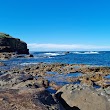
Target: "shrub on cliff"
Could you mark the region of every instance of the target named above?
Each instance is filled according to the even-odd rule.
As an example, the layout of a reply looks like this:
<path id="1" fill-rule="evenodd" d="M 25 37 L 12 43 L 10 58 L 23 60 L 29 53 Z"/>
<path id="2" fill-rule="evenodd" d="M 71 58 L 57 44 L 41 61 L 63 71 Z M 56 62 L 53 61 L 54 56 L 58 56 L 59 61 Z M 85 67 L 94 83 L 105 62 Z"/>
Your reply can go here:
<path id="1" fill-rule="evenodd" d="M 10 34 L 0 33 L 0 38 L 12 38 L 12 36 L 8 35 Z"/>

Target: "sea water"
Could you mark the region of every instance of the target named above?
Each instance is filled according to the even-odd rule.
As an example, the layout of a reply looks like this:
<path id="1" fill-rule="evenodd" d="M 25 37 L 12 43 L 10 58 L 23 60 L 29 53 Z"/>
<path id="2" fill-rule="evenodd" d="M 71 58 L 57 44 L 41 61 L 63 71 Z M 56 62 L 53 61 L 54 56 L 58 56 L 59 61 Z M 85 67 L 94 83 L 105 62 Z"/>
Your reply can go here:
<path id="1" fill-rule="evenodd" d="M 15 58 L 8 60 L 0 60 L 3 62 L 8 66 L 2 67 L 0 67 L 0 69 L 9 69 L 13 67 L 17 67 L 16 66 L 21 68 L 23 66 L 31 64 L 36 64 L 41 62 L 48 63 L 61 63 L 76 64 L 84 64 L 96 66 L 106 66 L 110 67 L 110 51 L 72 51 L 67 54 L 66 53 L 66 52 L 59 51 L 57 52 L 29 52 L 35 56 L 32 58 Z"/>

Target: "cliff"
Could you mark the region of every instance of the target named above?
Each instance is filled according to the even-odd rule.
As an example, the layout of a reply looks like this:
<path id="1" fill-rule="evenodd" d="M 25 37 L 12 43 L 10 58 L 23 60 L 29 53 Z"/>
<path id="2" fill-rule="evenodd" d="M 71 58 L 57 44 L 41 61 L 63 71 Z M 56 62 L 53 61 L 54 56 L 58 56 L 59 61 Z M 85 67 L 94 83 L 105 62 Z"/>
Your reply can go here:
<path id="1" fill-rule="evenodd" d="M 8 34 L 0 33 L 0 52 L 16 52 L 18 54 L 29 54 L 29 49 L 27 49 L 27 44 L 19 39 L 18 38 L 14 38 L 12 37 Z"/>

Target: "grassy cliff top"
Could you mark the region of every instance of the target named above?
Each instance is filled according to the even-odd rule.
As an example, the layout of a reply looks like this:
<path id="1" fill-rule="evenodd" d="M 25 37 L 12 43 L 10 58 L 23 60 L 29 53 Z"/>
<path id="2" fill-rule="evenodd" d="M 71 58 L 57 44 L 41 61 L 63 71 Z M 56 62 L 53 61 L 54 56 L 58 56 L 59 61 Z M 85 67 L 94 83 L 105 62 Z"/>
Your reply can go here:
<path id="1" fill-rule="evenodd" d="M 12 38 L 12 36 L 8 35 L 10 34 L 0 33 L 0 38 Z"/>

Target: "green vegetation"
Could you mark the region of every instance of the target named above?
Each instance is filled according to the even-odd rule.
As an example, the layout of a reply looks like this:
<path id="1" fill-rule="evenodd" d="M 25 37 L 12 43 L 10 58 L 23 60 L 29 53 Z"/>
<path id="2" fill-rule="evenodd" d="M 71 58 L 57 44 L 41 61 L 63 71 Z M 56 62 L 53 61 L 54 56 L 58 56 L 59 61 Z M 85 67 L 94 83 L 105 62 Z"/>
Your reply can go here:
<path id="1" fill-rule="evenodd" d="M 9 34 L 1 33 L 0 34 L 0 38 L 12 38 Z"/>

